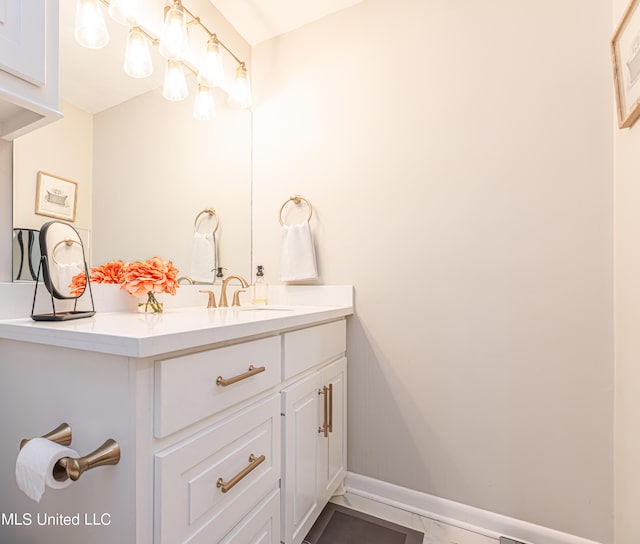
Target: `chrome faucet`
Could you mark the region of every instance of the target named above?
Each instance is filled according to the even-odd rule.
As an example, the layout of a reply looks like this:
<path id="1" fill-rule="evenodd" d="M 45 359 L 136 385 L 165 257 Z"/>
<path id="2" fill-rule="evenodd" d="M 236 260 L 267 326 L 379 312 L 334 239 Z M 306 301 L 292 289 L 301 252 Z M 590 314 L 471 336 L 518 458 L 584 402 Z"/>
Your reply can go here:
<path id="1" fill-rule="evenodd" d="M 250 286 L 245 279 L 239 276 L 235 275 L 231 275 L 224 279 L 221 289 L 221 295 L 220 300 L 219 307 L 228 307 L 227 295 L 226 291 L 228 285 L 231 280 L 236 279 L 240 281 L 242 287 L 246 289 Z M 238 294 L 243 291 L 236 291 L 234 294 L 232 306 L 240 306 Z"/>

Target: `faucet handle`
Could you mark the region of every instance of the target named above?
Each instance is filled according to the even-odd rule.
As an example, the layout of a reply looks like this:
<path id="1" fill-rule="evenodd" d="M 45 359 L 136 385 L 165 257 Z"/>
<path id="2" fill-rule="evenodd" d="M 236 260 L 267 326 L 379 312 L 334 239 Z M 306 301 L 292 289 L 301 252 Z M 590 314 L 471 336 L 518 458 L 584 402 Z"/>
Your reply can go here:
<path id="1" fill-rule="evenodd" d="M 200 293 L 207 293 L 208 295 L 208 299 L 207 308 L 217 308 L 216 302 L 215 299 L 215 295 L 213 291 L 209 290 L 199 290 Z M 234 300 L 235 302 L 235 297 Z"/>
<path id="2" fill-rule="evenodd" d="M 239 297 L 240 293 L 242 293 L 246 292 L 246 289 L 240 289 L 235 291 L 234 291 L 232 303 L 233 308 L 234 307 L 238 307 L 241 305 L 240 302 Z"/>

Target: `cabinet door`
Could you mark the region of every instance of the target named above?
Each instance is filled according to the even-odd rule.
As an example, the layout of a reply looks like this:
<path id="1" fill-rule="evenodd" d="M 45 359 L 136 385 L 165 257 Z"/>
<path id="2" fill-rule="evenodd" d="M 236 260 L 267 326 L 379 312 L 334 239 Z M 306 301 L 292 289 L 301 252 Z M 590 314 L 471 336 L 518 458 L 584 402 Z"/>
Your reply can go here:
<path id="1" fill-rule="evenodd" d="M 318 392 L 321 385 L 319 371 L 285 389 L 282 394 L 282 403 L 284 418 L 284 468 L 282 485 L 284 501 L 282 512 L 282 539 L 288 544 L 300 543 L 313 524 L 322 507 L 319 502 L 320 495 L 317 480 L 318 450 L 317 445 L 319 437 L 318 427 L 321 416 L 318 409 L 320 404 Z"/>
<path id="2" fill-rule="evenodd" d="M 59 110 L 58 88 L 59 2 L 52 0 L 0 0 L 0 138 L 11 140 L 28 132 L 63 117 Z"/>
<path id="3" fill-rule="evenodd" d="M 319 450 L 318 477 L 322 504 L 329 500 L 346 475 L 346 449 L 347 445 L 346 438 L 346 394 L 347 390 L 346 359 L 342 358 L 322 370 L 321 379 L 322 384 L 328 388 L 328 422 L 329 428 L 328 437 L 325 438 L 323 434 L 318 434 Z"/>
<path id="4" fill-rule="evenodd" d="M 46 56 L 45 45 L 45 28 L 46 6 L 45 0 L 33 0 L 27 3 L 20 0 L 0 0 L 0 69 L 38 86 L 43 86 L 45 82 L 45 60 Z"/>

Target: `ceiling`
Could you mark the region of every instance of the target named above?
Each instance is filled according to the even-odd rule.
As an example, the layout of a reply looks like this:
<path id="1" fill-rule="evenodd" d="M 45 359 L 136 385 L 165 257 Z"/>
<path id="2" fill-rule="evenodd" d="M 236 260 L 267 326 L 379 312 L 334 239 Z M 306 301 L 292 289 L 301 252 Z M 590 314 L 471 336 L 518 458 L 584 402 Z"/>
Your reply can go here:
<path id="1" fill-rule="evenodd" d="M 78 45 L 74 40 L 75 4 L 72 0 L 60 1 L 60 98 L 90 113 L 97 113 L 131 98 L 162 86 L 164 62 L 160 55 L 152 54 L 154 72 L 151 77 L 143 79 L 130 78 L 123 71 L 124 46 L 128 29 L 105 16 L 111 40 L 105 48 L 94 50 L 86 49 Z M 362 2 L 360 0 L 209 0 L 251 46 Z M 162 0 L 138 0 L 143 5 L 154 5 Z M 158 10 L 158 20 L 152 23 L 162 26 L 161 10 Z M 184 0 L 185 6 L 189 8 L 189 0 Z"/>
<path id="2" fill-rule="evenodd" d="M 249 44 L 254 45 L 276 36 L 290 31 L 331 14 L 359 3 L 363 0 L 215 0 L 210 1 L 216 7 L 244 38 Z M 185 5 L 189 5 L 186 0 Z"/>

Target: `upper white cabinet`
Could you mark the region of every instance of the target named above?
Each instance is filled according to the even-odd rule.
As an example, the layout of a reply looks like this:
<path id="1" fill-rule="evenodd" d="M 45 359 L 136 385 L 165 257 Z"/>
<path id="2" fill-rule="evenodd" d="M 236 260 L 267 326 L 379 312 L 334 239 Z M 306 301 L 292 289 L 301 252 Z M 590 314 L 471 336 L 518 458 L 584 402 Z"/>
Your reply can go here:
<path id="1" fill-rule="evenodd" d="M 10 140 L 61 117 L 58 107 L 58 71 L 59 27 L 58 19 L 59 9 L 58 0 L 0 0 L 0 138 Z"/>

